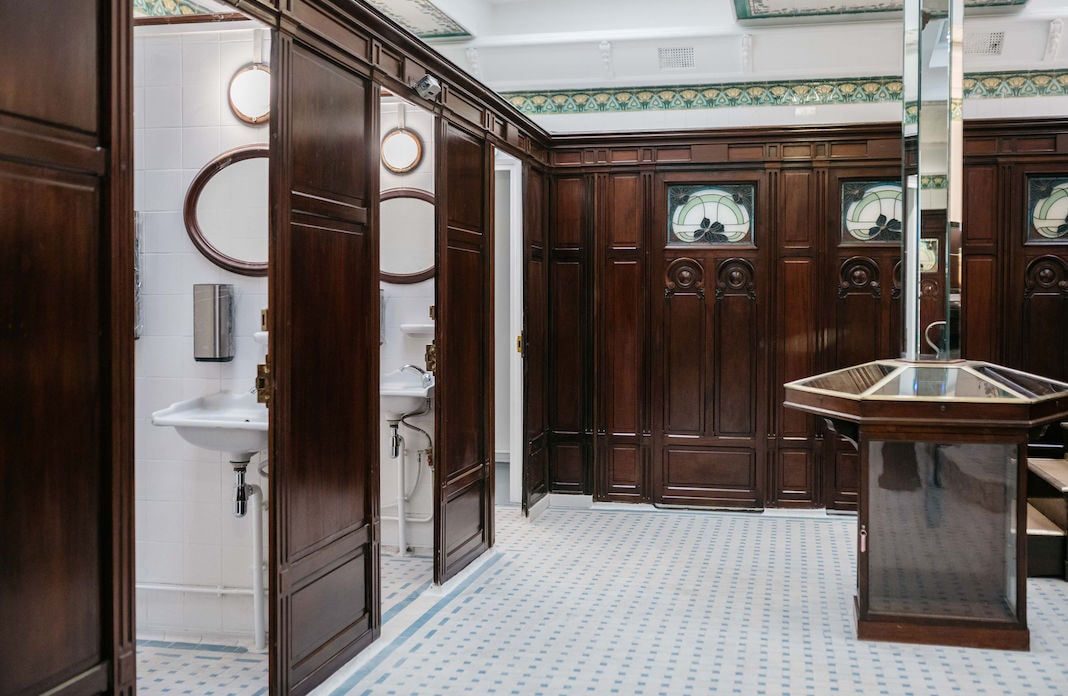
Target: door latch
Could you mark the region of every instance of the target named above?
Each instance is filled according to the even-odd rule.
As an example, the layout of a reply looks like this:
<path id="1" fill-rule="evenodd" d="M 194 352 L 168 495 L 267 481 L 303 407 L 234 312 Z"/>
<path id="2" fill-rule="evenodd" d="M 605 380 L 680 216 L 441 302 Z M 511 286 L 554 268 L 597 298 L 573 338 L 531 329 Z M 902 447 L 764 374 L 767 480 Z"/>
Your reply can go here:
<path id="1" fill-rule="evenodd" d="M 273 382 L 269 355 L 267 356 L 264 364 L 257 364 L 257 373 L 255 383 L 257 402 L 265 404 L 269 406 L 271 395 L 273 388 Z"/>
<path id="2" fill-rule="evenodd" d="M 521 334 L 516 337 L 516 352 L 523 356 L 523 348 L 524 350 L 523 341 L 523 335 Z"/>

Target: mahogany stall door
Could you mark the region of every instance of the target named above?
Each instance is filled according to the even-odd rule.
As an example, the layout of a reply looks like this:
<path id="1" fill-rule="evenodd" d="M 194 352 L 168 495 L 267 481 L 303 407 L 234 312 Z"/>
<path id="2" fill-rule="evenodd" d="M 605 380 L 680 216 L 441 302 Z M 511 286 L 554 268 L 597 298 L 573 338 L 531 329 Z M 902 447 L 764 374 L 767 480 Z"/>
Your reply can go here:
<path id="1" fill-rule="evenodd" d="M 767 255 L 769 225 L 763 220 L 762 172 L 725 172 L 713 174 L 679 174 L 659 179 L 654 210 L 658 211 L 652 227 L 658 298 L 653 318 L 655 339 L 654 408 L 653 500 L 660 505 L 762 507 L 765 499 L 766 413 Z"/>
<path id="2" fill-rule="evenodd" d="M 491 233 L 491 154 L 486 141 L 439 119 L 437 195 L 438 206 L 436 375 L 436 410 L 437 456 L 435 460 L 435 550 L 434 581 L 439 584 L 446 582 L 493 544 L 493 324 L 492 286 L 493 256 Z"/>
<path id="3" fill-rule="evenodd" d="M 524 166 L 524 306 L 523 323 L 524 414 L 523 511 L 529 515 L 531 508 L 546 497 L 549 489 L 547 395 L 547 286 L 546 231 L 547 185 L 545 174 L 528 166 Z"/>
<path id="4" fill-rule="evenodd" d="M 380 627 L 378 495 L 379 437 L 377 375 L 379 343 L 378 243 L 370 218 L 377 186 L 377 150 L 370 137 L 377 105 L 369 81 L 284 35 L 276 35 L 272 67 L 278 86 L 272 112 L 272 208 L 275 214 L 270 253 L 271 356 L 276 387 L 270 405 L 271 540 L 271 578 L 270 665 L 272 694 L 308 693 L 377 637 Z"/>
<path id="5" fill-rule="evenodd" d="M 825 304 L 833 308 L 828 315 L 828 371 L 878 359 L 897 357 L 901 352 L 900 247 L 902 219 L 900 168 L 883 168 L 832 169 L 829 178 L 828 194 L 829 226 L 828 256 L 829 274 L 826 278 Z M 828 432 L 823 475 L 824 505 L 829 509 L 856 510 L 859 485 L 859 458 L 855 446 Z"/>
<path id="6" fill-rule="evenodd" d="M 0 694 L 133 694 L 135 689 L 133 541 L 133 228 L 131 130 L 131 8 L 128 2 L 42 0 L 0 4 L 0 245 L 0 587 Z"/>

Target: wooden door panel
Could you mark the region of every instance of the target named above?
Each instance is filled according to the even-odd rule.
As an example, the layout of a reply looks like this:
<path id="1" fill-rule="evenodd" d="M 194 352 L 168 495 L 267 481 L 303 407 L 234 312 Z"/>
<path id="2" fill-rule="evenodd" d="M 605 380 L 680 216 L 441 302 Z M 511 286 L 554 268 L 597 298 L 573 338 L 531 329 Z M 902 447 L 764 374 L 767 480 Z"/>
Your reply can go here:
<path id="1" fill-rule="evenodd" d="M 706 339 L 706 305 L 703 265 L 695 259 L 683 258 L 671 262 L 666 272 L 667 287 L 663 304 L 663 327 L 662 332 L 663 356 L 663 429 L 666 434 L 683 435 L 702 435 L 706 429 L 705 366 L 709 361 L 707 351 L 711 350 Z"/>
<path id="2" fill-rule="evenodd" d="M 440 122 L 437 198 L 442 205 L 437 255 L 437 307 L 436 432 L 440 454 L 435 465 L 435 583 L 447 581 L 493 544 L 493 383 L 492 279 L 493 265 L 490 225 L 489 152 L 486 142 L 447 123 Z"/>
<path id="3" fill-rule="evenodd" d="M 662 456 L 661 482 L 658 502 L 669 505 L 706 506 L 713 505 L 754 507 L 760 503 L 755 493 L 758 485 L 755 454 L 752 449 L 733 449 L 710 447 L 697 448 L 671 444 L 665 447 Z"/>
<path id="4" fill-rule="evenodd" d="M 1024 284 L 1021 349 L 1023 370 L 1059 380 L 1068 379 L 1068 262 L 1057 255 L 1047 254 L 1030 261 L 1026 268 Z"/>
<path id="5" fill-rule="evenodd" d="M 272 499 L 271 511 L 271 685 L 279 693 L 306 694 L 378 636 L 380 621 L 377 564 L 378 543 L 377 498 L 379 450 L 377 376 L 379 335 L 376 231 L 369 225 L 371 192 L 377 185 L 364 131 L 373 123 L 369 82 L 282 35 L 275 39 L 274 73 L 278 86 L 272 126 L 278 133 L 272 149 L 274 220 L 269 283 L 272 326 L 270 336 L 276 386 L 270 409 Z M 288 168 L 275 168 L 279 162 L 291 163 Z"/>
<path id="6" fill-rule="evenodd" d="M 742 259 L 730 259 L 720 264 L 716 292 L 715 331 L 715 344 L 718 348 L 718 358 L 715 362 L 715 432 L 721 436 L 747 437 L 752 438 L 756 436 L 755 420 L 758 395 L 756 375 L 756 365 L 759 352 L 757 331 L 763 322 L 757 311 L 754 270 L 752 263 Z"/>
<path id="7" fill-rule="evenodd" d="M 548 452 L 547 384 L 548 366 L 547 325 L 548 318 L 547 291 L 548 266 L 546 262 L 545 232 L 547 208 L 546 179 L 544 174 L 527 166 L 524 170 L 524 312 L 523 318 L 524 416 L 523 508 L 526 513 L 549 493 Z"/>
<path id="8" fill-rule="evenodd" d="M 0 3 L 0 190 L 0 403 L 0 627 L 0 694 L 133 694 L 135 689 L 133 530 L 133 231 L 130 88 L 131 10 L 125 2 L 44 0 L 38 3 Z"/>

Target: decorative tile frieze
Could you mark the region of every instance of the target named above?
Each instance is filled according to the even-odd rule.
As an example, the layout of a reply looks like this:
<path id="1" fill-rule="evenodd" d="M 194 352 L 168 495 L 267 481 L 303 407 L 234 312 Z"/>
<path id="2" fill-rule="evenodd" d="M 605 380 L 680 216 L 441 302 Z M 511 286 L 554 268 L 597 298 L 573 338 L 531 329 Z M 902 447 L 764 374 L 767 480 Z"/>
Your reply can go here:
<path id="1" fill-rule="evenodd" d="M 565 114 L 773 106 L 829 105 L 901 101 L 902 97 L 902 80 L 896 76 L 819 80 L 802 80 L 645 87 L 503 92 L 502 96 L 522 112 L 530 114 Z M 1013 73 L 975 73 L 964 76 L 964 95 L 966 99 L 1053 96 L 1068 96 L 1068 71 L 1032 71 Z M 954 101 L 954 117 L 959 117 L 961 105 Z"/>
<path id="2" fill-rule="evenodd" d="M 739 20 L 779 20 L 797 17 L 839 15 L 850 15 L 874 13 L 902 12 L 903 0 L 734 0 L 736 15 Z M 964 8 L 1007 8 L 1025 5 L 1028 0 L 964 0 Z"/>
<path id="3" fill-rule="evenodd" d="M 211 11 L 189 0 L 133 0 L 134 16 L 149 17 L 160 17 L 211 14 Z"/>

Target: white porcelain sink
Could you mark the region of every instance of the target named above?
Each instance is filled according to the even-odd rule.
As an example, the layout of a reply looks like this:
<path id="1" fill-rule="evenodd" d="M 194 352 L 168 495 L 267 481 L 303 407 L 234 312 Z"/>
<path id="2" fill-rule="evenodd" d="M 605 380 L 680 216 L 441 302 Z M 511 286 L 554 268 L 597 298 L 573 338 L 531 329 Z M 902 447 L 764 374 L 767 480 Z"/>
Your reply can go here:
<path id="1" fill-rule="evenodd" d="M 427 398 L 433 398 L 435 381 L 433 373 L 428 373 L 425 378 L 417 372 L 410 370 L 396 370 L 380 376 L 380 385 L 381 409 L 383 417 L 389 420 L 396 420 L 405 414 L 421 410 L 425 407 Z"/>
<path id="2" fill-rule="evenodd" d="M 241 393 L 224 391 L 176 403 L 152 414 L 152 423 L 159 426 L 172 426 L 184 440 L 198 447 L 227 452 L 231 461 L 248 461 L 254 453 L 266 449 L 268 424 L 267 409 L 265 405 L 257 402 L 255 393 L 247 392 Z"/>

